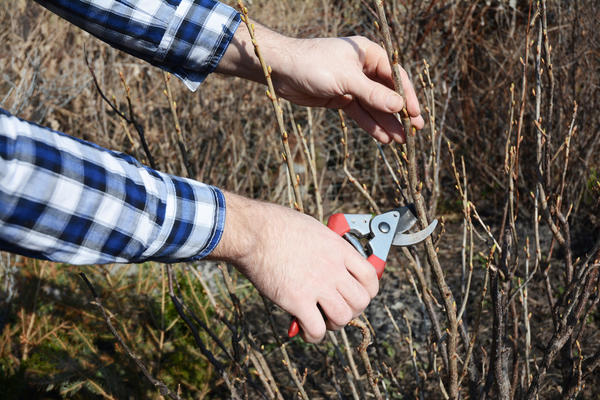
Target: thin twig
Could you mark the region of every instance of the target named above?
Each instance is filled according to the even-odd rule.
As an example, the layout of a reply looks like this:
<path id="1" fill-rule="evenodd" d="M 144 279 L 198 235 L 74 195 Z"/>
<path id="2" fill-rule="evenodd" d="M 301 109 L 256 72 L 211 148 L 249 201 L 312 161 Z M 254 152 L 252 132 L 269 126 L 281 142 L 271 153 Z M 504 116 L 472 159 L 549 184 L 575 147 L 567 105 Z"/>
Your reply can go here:
<path id="1" fill-rule="evenodd" d="M 182 400 L 180 396 L 173 392 L 161 381 L 153 377 L 140 358 L 131 351 L 115 328 L 95 289 L 84 273 L 79 273 L 80 276 L 90 291 L 94 299 L 93 304 L 100 308 L 105 321 L 114 337 L 115 337 L 130 359 L 132 359 L 148 380 L 159 392 L 163 396 L 176 400 Z"/>
<path id="2" fill-rule="evenodd" d="M 406 108 L 406 98 L 402 84 L 399 62 L 398 52 L 394 51 L 389 27 L 382 0 L 375 0 L 376 5 L 384 40 L 384 43 L 392 70 L 395 89 L 405 101 L 405 106 L 400 113 L 400 118 L 405 132 L 408 163 L 408 171 L 409 191 L 414 201 L 421 228 L 425 229 L 428 224 L 425 205 L 421 192 L 422 185 L 419 181 L 417 175 L 415 139 L 415 130 L 411 125 L 410 117 Z M 456 303 L 452 294 L 447 284 L 431 237 L 427 237 L 425 241 L 428 259 L 433 271 L 438 289 L 441 293 L 448 322 L 448 337 L 447 341 L 448 361 L 448 383 L 449 395 L 451 399 L 458 399 L 458 366 L 457 347 L 458 329 Z"/>
<path id="3" fill-rule="evenodd" d="M 299 187 L 299 178 L 295 172 L 293 162 L 293 157 L 288 140 L 288 135 L 285 126 L 282 107 L 275 90 L 271 77 L 272 69 L 267 64 L 263 57 L 255 35 L 255 29 L 254 24 L 250 22 L 247 8 L 241 0 L 238 0 L 238 7 L 241 12 L 241 18 L 248 30 L 256 55 L 259 60 L 261 66 L 267 83 L 268 89 L 266 93 L 271 102 L 275 112 L 278 125 L 284 150 L 283 158 L 287 165 L 288 174 L 293 186 L 295 201 L 295 206 L 299 212 L 304 212 L 301 193 Z"/>
<path id="4" fill-rule="evenodd" d="M 367 349 L 371 341 L 371 335 L 368 326 L 362 321 L 357 317 L 349 322 L 349 325 L 354 326 L 360 329 L 362 335 L 362 339 L 360 344 L 357 349 L 360 355 L 364 365 L 367 372 L 367 375 L 370 385 L 374 392 L 375 398 L 379 400 L 382 400 L 383 398 L 379 389 L 377 380 L 375 377 L 369 357 L 367 353 Z"/>

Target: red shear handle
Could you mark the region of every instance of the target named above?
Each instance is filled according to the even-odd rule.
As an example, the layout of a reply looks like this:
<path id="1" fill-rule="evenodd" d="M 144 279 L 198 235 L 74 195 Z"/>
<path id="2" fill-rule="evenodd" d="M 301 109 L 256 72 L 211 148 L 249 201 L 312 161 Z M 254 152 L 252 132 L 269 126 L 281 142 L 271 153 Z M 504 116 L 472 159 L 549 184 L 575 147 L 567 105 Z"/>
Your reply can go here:
<path id="1" fill-rule="evenodd" d="M 299 323 L 296 317 L 294 317 L 292 321 L 288 330 L 288 336 L 289 338 L 293 338 L 295 336 L 299 333 Z"/>
<path id="2" fill-rule="evenodd" d="M 372 254 L 367 259 L 368 262 L 375 268 L 377 275 L 378 279 L 381 279 L 385 267 L 386 261 L 382 260 L 378 257 L 376 255 Z"/>
<path id="3" fill-rule="evenodd" d="M 346 218 L 343 213 L 337 213 L 330 216 L 328 220 L 327 226 L 336 233 L 341 236 L 342 236 L 350 231 L 350 227 Z"/>

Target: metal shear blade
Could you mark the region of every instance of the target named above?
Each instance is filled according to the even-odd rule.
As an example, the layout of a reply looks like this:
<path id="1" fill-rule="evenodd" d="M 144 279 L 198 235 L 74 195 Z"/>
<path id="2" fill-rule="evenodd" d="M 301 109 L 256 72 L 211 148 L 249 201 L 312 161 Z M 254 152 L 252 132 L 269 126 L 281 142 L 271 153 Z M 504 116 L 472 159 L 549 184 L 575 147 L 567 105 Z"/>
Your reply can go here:
<path id="1" fill-rule="evenodd" d="M 416 223 L 417 219 L 415 215 L 415 211 L 413 211 L 411 205 L 403 207 L 396 210 L 401 213 L 400 215 L 396 231 L 396 233 L 401 233 L 406 231 L 410 229 Z"/>
<path id="2" fill-rule="evenodd" d="M 398 246 L 407 246 L 415 244 L 420 242 L 424 240 L 434 232 L 438 222 L 435 218 L 425 229 L 415 233 L 409 234 L 401 233 L 407 230 L 398 231 L 394 237 L 391 245 Z"/>

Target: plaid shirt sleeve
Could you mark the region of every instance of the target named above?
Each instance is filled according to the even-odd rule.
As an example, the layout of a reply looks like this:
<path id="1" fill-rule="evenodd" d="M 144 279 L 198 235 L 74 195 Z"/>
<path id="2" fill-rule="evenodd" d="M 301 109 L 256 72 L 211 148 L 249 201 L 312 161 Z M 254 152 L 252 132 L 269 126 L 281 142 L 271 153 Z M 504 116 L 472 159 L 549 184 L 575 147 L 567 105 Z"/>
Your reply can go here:
<path id="1" fill-rule="evenodd" d="M 111 45 L 172 73 L 181 79 L 192 90 L 196 90 L 209 73 L 214 70 L 224 53 L 240 22 L 240 15 L 233 8 L 213 0 L 35 0 L 40 4 Z"/>
<path id="2" fill-rule="evenodd" d="M 32 257 L 73 264 L 96 264 L 153 260 L 165 262 L 192 261 L 203 257 L 212 251 L 221 238 L 225 217 L 225 204 L 223 194 L 216 188 L 191 180 L 168 175 L 144 166 L 128 155 L 107 150 L 93 144 L 21 120 L 0 109 L 0 249 Z"/>

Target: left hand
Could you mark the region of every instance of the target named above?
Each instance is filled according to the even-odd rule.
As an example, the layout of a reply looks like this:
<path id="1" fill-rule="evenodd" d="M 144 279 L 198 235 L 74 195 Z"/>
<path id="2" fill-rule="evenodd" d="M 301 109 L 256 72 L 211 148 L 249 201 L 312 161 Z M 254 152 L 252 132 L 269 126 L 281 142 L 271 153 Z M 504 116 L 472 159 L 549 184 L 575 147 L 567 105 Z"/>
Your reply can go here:
<path id="1" fill-rule="evenodd" d="M 272 67 L 274 86 L 280 96 L 300 105 L 341 108 L 374 138 L 384 143 L 392 141 L 403 142 L 405 138 L 402 125 L 393 114 L 399 112 L 404 106 L 404 101 L 393 89 L 392 72 L 386 52 L 381 46 L 363 37 L 297 39 L 284 36 L 255 23 L 257 40 L 266 63 Z M 216 70 L 223 73 L 261 82 L 265 81 L 264 75 L 257 59 L 247 30 L 244 26 L 240 26 Z M 424 125 L 415 91 L 405 70 L 401 69 L 403 87 L 406 98 L 406 106 L 413 126 L 417 129 L 422 129 Z"/>
<path id="2" fill-rule="evenodd" d="M 404 142 L 404 132 L 401 124 L 393 114 L 398 112 L 404 107 L 404 100 L 393 89 L 392 72 L 385 49 L 364 37 L 347 37 L 345 38 L 293 39 L 288 51 L 289 55 L 284 64 L 273 66 L 274 85 L 280 96 L 300 105 L 342 108 L 362 128 L 379 141 L 386 143 L 391 141 Z M 406 106 L 413 126 L 421 130 L 424 125 L 415 91 L 405 70 L 401 69 L 402 82 L 406 100 Z"/>

